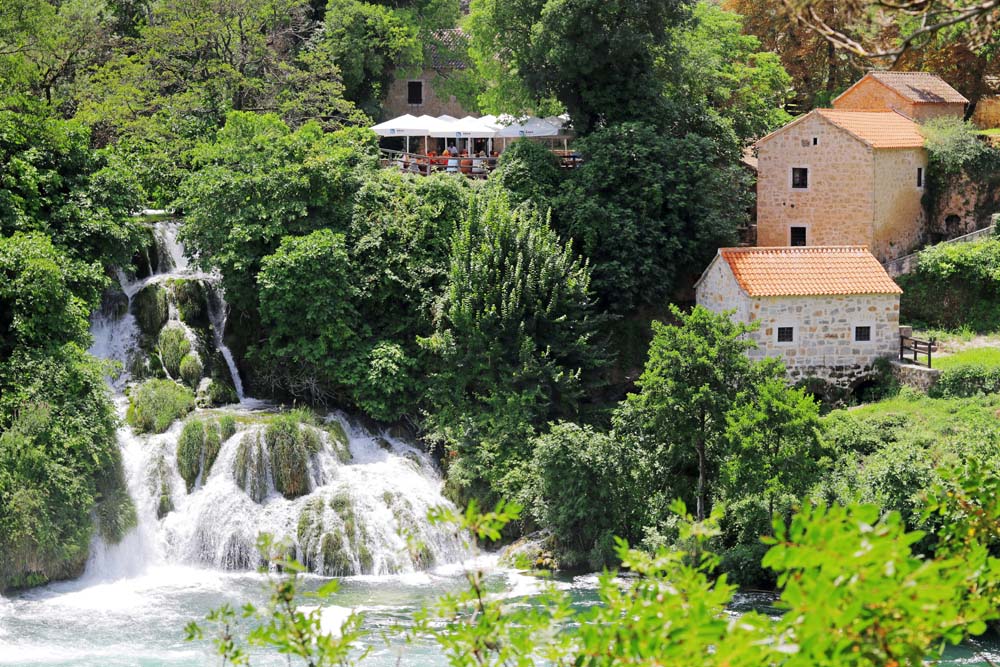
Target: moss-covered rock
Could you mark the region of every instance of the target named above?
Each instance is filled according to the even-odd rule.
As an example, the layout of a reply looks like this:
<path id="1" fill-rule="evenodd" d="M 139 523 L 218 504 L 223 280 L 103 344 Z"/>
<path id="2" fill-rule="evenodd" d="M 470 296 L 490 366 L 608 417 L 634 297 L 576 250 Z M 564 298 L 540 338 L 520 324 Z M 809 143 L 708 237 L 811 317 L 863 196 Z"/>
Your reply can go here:
<path id="1" fill-rule="evenodd" d="M 343 537 L 340 533 L 328 532 L 323 535 L 320 547 L 322 555 L 322 573 L 326 576 L 346 576 L 354 574 L 354 565 L 349 553 L 345 550 Z"/>
<path id="2" fill-rule="evenodd" d="M 205 284 L 200 280 L 175 279 L 170 281 L 168 285 L 181 321 L 195 328 L 207 328 L 210 324 L 208 320 L 206 298 L 207 290 Z"/>
<path id="3" fill-rule="evenodd" d="M 327 432 L 331 446 L 340 462 L 345 464 L 349 462 L 352 457 L 349 444 L 349 438 L 344 428 L 340 422 L 336 421 L 331 421 L 323 425 L 325 431 Z"/>
<path id="4" fill-rule="evenodd" d="M 193 489 L 202 466 L 202 458 L 204 446 L 205 432 L 204 424 L 199 420 L 190 420 L 185 423 L 178 440 L 176 456 L 178 471 L 184 480 L 189 494 Z"/>
<path id="5" fill-rule="evenodd" d="M 237 424 L 234 416 L 230 414 L 225 414 L 219 417 L 220 438 L 224 442 L 228 440 L 237 432 Z"/>
<path id="6" fill-rule="evenodd" d="M 238 402 L 238 397 L 234 387 L 228 383 L 215 378 L 210 380 L 205 392 L 206 401 L 208 405 L 215 406 L 230 405 Z"/>
<path id="7" fill-rule="evenodd" d="M 190 389 L 170 380 L 151 379 L 132 389 L 129 394 L 129 405 L 126 415 L 127 422 L 138 432 L 163 433 L 174 420 L 184 416 L 193 410 L 195 405 L 194 394 Z"/>
<path id="8" fill-rule="evenodd" d="M 156 350 L 164 369 L 171 378 L 176 379 L 181 377 L 181 364 L 186 355 L 191 352 L 191 345 L 183 328 L 177 324 L 162 329 L 158 337 Z"/>
<path id="9" fill-rule="evenodd" d="M 287 498 L 293 499 L 309 492 L 309 452 L 307 438 L 294 415 L 283 415 L 270 422 L 265 432 L 265 437 L 275 488 Z"/>
<path id="10" fill-rule="evenodd" d="M 142 235 L 142 240 L 132 259 L 130 272 L 137 278 L 142 279 L 154 274 L 159 271 L 159 261 L 155 236 L 152 227 L 147 225 L 140 225 L 139 230 Z"/>
<path id="11" fill-rule="evenodd" d="M 234 465 L 234 477 L 236 484 L 248 494 L 254 501 L 259 503 L 266 497 L 267 491 L 266 465 L 262 442 L 259 433 L 248 433 L 242 439 L 237 449 Z"/>
<path id="12" fill-rule="evenodd" d="M 155 340 L 160 331 L 169 319 L 169 306 L 167 293 L 160 284 L 149 284 L 133 296 L 131 308 L 141 333 L 150 340 Z"/>
<path id="13" fill-rule="evenodd" d="M 98 487 L 99 499 L 95 506 L 95 513 L 98 531 L 105 541 L 112 544 L 118 544 L 129 531 L 137 525 L 137 516 L 136 511 L 128 492 L 123 467 L 118 459 L 99 482 Z"/>
<path id="14" fill-rule="evenodd" d="M 202 376 L 203 367 L 201 362 L 196 354 L 189 352 L 181 360 L 179 367 L 179 374 L 181 379 L 189 386 L 193 388 L 197 387 Z"/>
<path id="15" fill-rule="evenodd" d="M 148 477 L 148 482 L 151 493 L 153 493 L 157 500 L 157 518 L 161 519 L 174 509 L 174 505 L 172 500 L 170 480 L 171 471 L 165 457 L 160 455 L 151 470 Z"/>
<path id="16" fill-rule="evenodd" d="M 108 318 L 117 320 L 124 316 L 128 312 L 129 302 L 127 295 L 117 286 L 103 292 L 101 302 L 100 310 L 101 314 Z"/>

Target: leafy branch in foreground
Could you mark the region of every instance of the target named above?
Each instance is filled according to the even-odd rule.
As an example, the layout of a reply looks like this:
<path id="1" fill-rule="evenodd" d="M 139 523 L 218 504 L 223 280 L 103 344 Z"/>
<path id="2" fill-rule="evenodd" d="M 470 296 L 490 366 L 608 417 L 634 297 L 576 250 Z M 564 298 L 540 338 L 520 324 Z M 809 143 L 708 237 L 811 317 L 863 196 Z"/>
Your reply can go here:
<path id="1" fill-rule="evenodd" d="M 217 654 L 222 658 L 222 665 L 250 665 L 250 654 L 239 642 L 239 617 L 256 623 L 245 637 L 250 645 L 270 648 L 284 655 L 297 658 L 307 667 L 349 667 L 363 659 L 368 650 L 358 650 L 357 642 L 364 636 L 361 616 L 352 613 L 342 624 L 337 632 L 329 632 L 323 622 L 322 603 L 339 589 L 338 580 L 331 580 L 315 591 L 301 591 L 299 577 L 307 568 L 287 556 L 289 549 L 287 545 L 274 541 L 270 535 L 262 534 L 258 539 L 257 547 L 265 561 L 262 571 L 268 574 L 267 584 L 268 600 L 262 607 L 246 602 L 239 615 L 228 603 L 212 611 L 205 618 L 216 625 L 216 634 L 212 640 Z M 198 624 L 191 622 L 186 628 L 186 640 L 191 641 L 204 639 L 204 632 Z M 314 606 L 299 605 L 301 599 L 316 601 Z"/>
<path id="2" fill-rule="evenodd" d="M 1000 561 L 988 554 L 998 537 L 995 518 L 1000 517 L 1000 483 L 975 465 L 934 492 L 927 501 L 928 515 L 946 516 L 956 528 L 941 531 L 942 547 L 936 557 L 925 557 L 913 549 L 925 533 L 907 530 L 898 512 L 883 514 L 873 505 L 805 507 L 788 523 L 777 517 L 763 564 L 778 573 L 783 615 L 775 620 L 756 612 L 731 613 L 736 587 L 716 573 L 719 561 L 707 546 L 719 533 L 716 515 L 703 522 L 694 521 L 683 502 L 674 503 L 681 548 L 650 553 L 632 549 L 618 539 L 618 555 L 629 576 L 607 571 L 599 578 L 598 603 L 583 611 L 573 610 L 569 595 L 548 583 L 526 600 L 490 592 L 482 568 L 466 572 L 467 590 L 444 597 L 417 614 L 414 626 L 402 630 L 407 643 L 432 639 L 452 667 L 527 667 L 543 662 L 556 666 L 601 667 L 614 665 L 730 667 L 919 667 L 942 654 L 944 648 L 985 632 L 987 622 L 1000 618 L 996 583 L 1000 578 Z M 269 580 L 270 601 L 262 610 L 247 604 L 242 614 L 261 623 L 247 635 L 250 643 L 271 647 L 310 666 L 352 664 L 352 651 L 362 635 L 359 617 L 351 616 L 337 636 L 325 634 L 319 610 L 296 606 L 296 581 L 303 568 L 280 555 L 288 549 L 265 539 L 260 543 L 271 562 L 287 574 Z M 431 513 L 431 521 L 452 523 L 461 534 L 495 541 L 507 523 L 518 519 L 521 507 L 500 503 L 492 512 L 480 513 L 473 504 L 462 514 L 442 508 Z M 238 645 L 236 613 L 226 605 L 208 616 L 221 630 L 214 643 L 225 664 L 247 664 L 247 653 Z M 190 624 L 188 639 L 202 638 L 200 627 Z M 331 583 L 316 594 L 322 598 L 336 587 Z"/>

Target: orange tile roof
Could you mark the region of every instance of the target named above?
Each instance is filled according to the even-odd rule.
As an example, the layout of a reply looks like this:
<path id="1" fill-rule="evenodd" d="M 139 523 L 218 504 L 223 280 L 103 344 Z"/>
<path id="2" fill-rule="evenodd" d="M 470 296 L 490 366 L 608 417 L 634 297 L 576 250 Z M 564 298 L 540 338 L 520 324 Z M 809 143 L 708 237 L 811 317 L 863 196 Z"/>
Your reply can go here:
<path id="1" fill-rule="evenodd" d="M 741 287 L 750 297 L 871 294 L 901 294 L 902 290 L 889 276 L 875 257 L 864 246 L 812 246 L 808 247 L 772 247 L 720 248 L 719 254 L 728 264 Z"/>
<path id="2" fill-rule="evenodd" d="M 859 111 L 824 109 L 814 111 L 830 122 L 851 134 L 874 148 L 911 148 L 924 147 L 924 138 L 917 123 L 894 111 Z"/>
<path id="3" fill-rule="evenodd" d="M 875 71 L 866 75 L 884 84 L 912 102 L 919 103 L 969 103 L 967 99 L 937 75 L 927 72 L 905 72 Z"/>

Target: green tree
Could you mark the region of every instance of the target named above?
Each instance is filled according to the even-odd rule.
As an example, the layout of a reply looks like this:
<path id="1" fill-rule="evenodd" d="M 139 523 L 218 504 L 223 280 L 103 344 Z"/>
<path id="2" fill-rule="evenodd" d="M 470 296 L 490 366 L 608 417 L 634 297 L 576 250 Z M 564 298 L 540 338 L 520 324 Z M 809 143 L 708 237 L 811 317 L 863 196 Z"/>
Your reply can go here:
<path id="1" fill-rule="evenodd" d="M 655 69 L 656 52 L 669 49 L 673 32 L 669 29 L 688 19 L 690 3 L 684 0 L 642 0 L 635 2 L 588 0 L 473 0 L 470 19 L 472 42 L 470 53 L 484 82 L 497 90 L 484 100 L 495 100 L 502 108 L 485 105 L 490 111 L 525 112 L 554 97 L 571 115 L 575 129 L 583 134 L 616 122 L 656 118 L 660 105 L 662 87 Z"/>
<path id="2" fill-rule="evenodd" d="M 286 236 L 275 253 L 264 258 L 258 278 L 261 321 L 267 333 L 260 346 L 251 350 L 251 356 L 258 356 L 265 367 L 263 374 L 276 389 L 317 402 L 327 402 L 332 398 L 343 398 L 359 377 L 359 319 L 351 299 L 349 259 L 342 235 L 323 228 L 305 236 Z"/>
<path id="3" fill-rule="evenodd" d="M 782 108 L 791 90 L 791 79 L 777 55 L 761 48 L 761 42 L 752 35 L 744 34 L 742 17 L 734 12 L 727 11 L 715 3 L 702 0 L 694 6 L 692 22 L 676 31 L 676 51 L 662 55 L 657 64 L 668 87 L 667 94 L 674 99 L 704 100 L 707 107 L 731 125 L 737 137 L 745 144 L 753 141 L 790 121 L 792 117 Z"/>
<path id="4" fill-rule="evenodd" d="M 139 207 L 140 195 L 138 187 L 125 166 L 106 153 L 90 150 L 90 129 L 79 123 L 48 118 L 42 106 L 27 104 L 23 111 L 0 111 L 0 216 L 0 233 L 8 236 L 18 231 L 43 231 L 70 256 L 89 262 L 97 261 L 107 266 L 126 263 L 138 241 L 138 229 L 129 216 Z"/>
<path id="5" fill-rule="evenodd" d="M 570 568 L 586 565 L 596 570 L 616 563 L 614 536 L 636 539 L 642 537 L 640 529 L 644 521 L 648 507 L 642 495 L 643 483 L 637 479 L 644 467 L 639 450 L 629 441 L 618 440 L 615 435 L 598 432 L 593 427 L 560 421 L 535 439 L 533 457 L 538 476 L 536 497 L 531 509 L 540 526 L 550 530 L 558 546 L 560 567 Z"/>
<path id="6" fill-rule="evenodd" d="M 746 173 L 726 151 L 734 150 L 736 145 L 713 139 L 708 133 L 689 132 L 674 136 L 650 124 L 628 123 L 608 127 L 578 142 L 578 148 L 587 158 L 567 181 L 555 203 L 555 222 L 560 232 L 573 239 L 577 248 L 592 263 L 594 288 L 605 308 L 628 313 L 639 307 L 667 303 L 690 274 L 691 267 L 703 267 L 718 248 L 735 244 L 738 227 L 748 219 L 749 203 Z"/>
<path id="7" fill-rule="evenodd" d="M 589 289 L 590 269 L 563 244 L 536 209 L 529 207 L 511 208 L 506 193 L 489 189 L 454 237 L 448 286 L 438 312 L 435 334 L 422 341 L 427 349 L 441 356 L 430 379 L 428 427 L 436 439 L 445 443 L 453 458 L 449 480 L 459 492 L 491 498 L 498 493 L 521 492 L 525 484 L 523 464 L 530 456 L 529 442 L 534 430 L 552 418 L 573 417 L 591 373 L 603 363 L 603 352 L 593 337 L 599 321 Z"/>
<path id="8" fill-rule="evenodd" d="M 186 213 L 183 240 L 205 268 L 219 268 L 228 302 L 240 312 L 254 312 L 257 305 L 257 277 L 262 259 L 274 252 L 285 235 L 303 235 L 320 228 L 346 229 L 352 213 L 352 199 L 366 176 L 375 168 L 375 138 L 370 132 L 354 129 L 324 133 L 317 124 L 309 123 L 293 132 L 275 115 L 232 112 L 214 141 L 199 145 L 192 158 L 197 170 L 183 181 L 177 205 Z"/>
<path id="9" fill-rule="evenodd" d="M 748 391 L 761 379 L 778 376 L 781 372 L 780 362 L 773 360 L 754 362 L 747 355 L 756 345 L 747 335 L 755 326 L 734 322 L 728 313 L 716 314 L 698 305 L 687 315 L 674 305 L 670 310 L 679 323 L 675 327 L 653 322 L 654 335 L 645 368 L 637 383 L 641 393 L 629 395 L 626 402 L 635 409 L 643 436 L 657 452 L 657 458 L 694 462 L 697 472 L 696 517 L 708 516 L 710 488 L 714 481 L 713 471 L 724 451 L 728 414 L 736 404 L 741 392 Z"/>
<path id="10" fill-rule="evenodd" d="M 726 496 L 733 499 L 749 496 L 762 496 L 766 498 L 770 523 L 775 519 L 775 499 L 784 496 L 802 497 L 815 482 L 820 473 L 819 406 L 813 398 L 800 389 L 789 388 L 784 378 L 772 377 L 756 384 L 736 399 L 736 404 L 726 415 L 730 454 L 723 467 L 723 484 Z"/>
<path id="11" fill-rule="evenodd" d="M 385 6 L 360 0 L 329 0 L 325 20 L 316 40 L 327 47 L 329 56 L 338 64 L 343 78 L 345 97 L 374 118 L 379 115 L 380 107 L 392 78 L 394 68 L 418 65 L 423 56 L 418 39 L 418 27 L 404 19 L 400 14 Z"/>
<path id="12" fill-rule="evenodd" d="M 538 142 L 527 139 L 519 139 L 506 148 L 498 160 L 496 169 L 490 178 L 508 191 L 515 202 L 532 201 L 541 211 L 549 208 L 563 184 L 564 178 L 558 159 L 548 148 Z"/>

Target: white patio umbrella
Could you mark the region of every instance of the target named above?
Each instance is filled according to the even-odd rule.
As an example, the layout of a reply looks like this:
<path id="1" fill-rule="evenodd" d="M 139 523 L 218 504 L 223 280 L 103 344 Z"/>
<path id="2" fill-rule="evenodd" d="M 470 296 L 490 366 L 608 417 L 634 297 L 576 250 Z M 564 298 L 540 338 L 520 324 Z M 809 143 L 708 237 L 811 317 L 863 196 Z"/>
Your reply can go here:
<path id="1" fill-rule="evenodd" d="M 560 128 L 545 120 L 535 117 L 528 117 L 520 120 L 512 119 L 512 122 L 504 123 L 498 132 L 498 136 L 506 138 L 515 137 L 544 137 L 557 136 Z M 507 119 L 501 118 L 501 122 Z"/>
<path id="2" fill-rule="evenodd" d="M 482 138 L 488 139 L 496 136 L 498 131 L 496 127 L 485 122 L 481 119 L 467 116 L 463 118 L 455 121 L 440 129 L 430 132 L 430 136 L 441 138 L 455 138 L 457 142 L 462 139 L 469 141 L 473 139 Z"/>
<path id="3" fill-rule="evenodd" d="M 371 128 L 374 132 L 380 136 L 389 137 L 406 137 L 406 144 L 407 152 L 409 152 L 409 138 L 413 136 L 425 136 L 428 130 L 425 123 L 410 114 L 403 115 L 386 121 L 376 125 Z"/>

